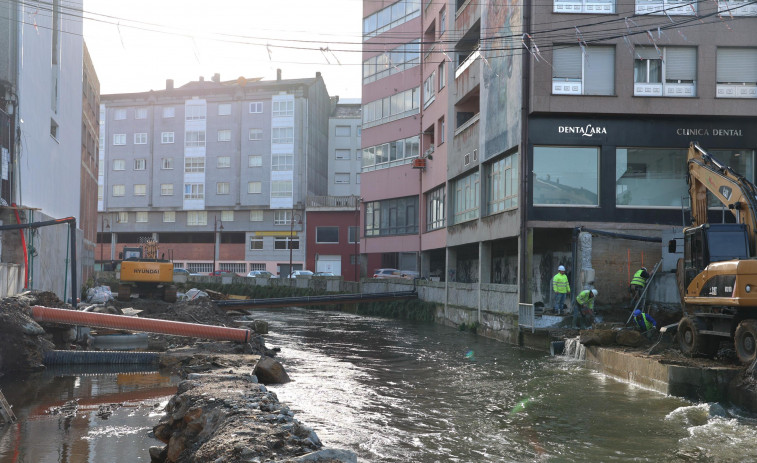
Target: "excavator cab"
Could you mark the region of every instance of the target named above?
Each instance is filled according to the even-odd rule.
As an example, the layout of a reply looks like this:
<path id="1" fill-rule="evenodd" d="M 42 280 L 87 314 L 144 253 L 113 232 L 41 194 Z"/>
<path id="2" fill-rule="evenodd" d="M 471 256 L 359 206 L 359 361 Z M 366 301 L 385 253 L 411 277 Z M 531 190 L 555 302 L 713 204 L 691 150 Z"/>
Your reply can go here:
<path id="1" fill-rule="evenodd" d="M 726 261 L 736 259 L 746 259 L 750 257 L 748 232 L 745 224 L 723 223 L 721 224 L 704 224 L 697 227 L 689 228 L 684 231 L 684 283 L 687 288 L 694 278 L 707 268 L 710 263 Z"/>

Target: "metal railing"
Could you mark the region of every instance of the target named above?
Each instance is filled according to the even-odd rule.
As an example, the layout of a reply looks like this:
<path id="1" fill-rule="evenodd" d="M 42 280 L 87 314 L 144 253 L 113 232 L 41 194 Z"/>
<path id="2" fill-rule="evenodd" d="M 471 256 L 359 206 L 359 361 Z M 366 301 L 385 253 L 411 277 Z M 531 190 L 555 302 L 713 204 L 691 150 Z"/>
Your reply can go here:
<path id="1" fill-rule="evenodd" d="M 530 328 L 532 333 L 536 332 L 535 331 L 535 310 L 533 304 L 523 303 L 519 303 L 519 315 L 518 324 L 519 328 Z"/>

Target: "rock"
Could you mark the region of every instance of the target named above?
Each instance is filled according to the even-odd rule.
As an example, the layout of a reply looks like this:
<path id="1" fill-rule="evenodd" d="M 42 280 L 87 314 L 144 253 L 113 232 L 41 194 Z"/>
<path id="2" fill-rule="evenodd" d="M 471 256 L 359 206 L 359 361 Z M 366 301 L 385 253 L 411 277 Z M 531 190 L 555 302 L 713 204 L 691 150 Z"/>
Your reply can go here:
<path id="1" fill-rule="evenodd" d="M 617 332 L 615 339 L 616 343 L 623 346 L 636 347 L 640 346 L 644 341 L 640 332 L 635 330 L 622 330 Z"/>
<path id="2" fill-rule="evenodd" d="M 260 382 L 266 384 L 282 384 L 290 381 L 290 378 L 280 363 L 272 358 L 264 356 L 260 358 L 253 372 L 253 374 L 257 376 Z"/>
<path id="3" fill-rule="evenodd" d="M 186 438 L 182 435 L 177 433 L 172 436 L 169 442 L 166 456 L 167 461 L 171 462 L 175 462 L 179 461 L 179 457 L 184 450 L 186 446 Z"/>
<path id="4" fill-rule="evenodd" d="M 582 330 L 580 336 L 580 343 L 587 346 L 596 345 L 604 346 L 611 345 L 615 342 L 615 332 L 611 330 Z"/>
<path id="5" fill-rule="evenodd" d="M 158 446 L 151 446 L 148 451 L 151 459 L 151 463 L 162 463 L 165 461 L 167 453 L 167 448 Z"/>
<path id="6" fill-rule="evenodd" d="M 337 449 L 324 449 L 298 457 L 292 460 L 296 463 L 324 462 L 328 462 L 330 463 L 336 461 L 344 463 L 357 463 L 357 457 L 355 453 L 347 450 Z"/>
<path id="7" fill-rule="evenodd" d="M 269 330 L 269 326 L 268 322 L 261 320 L 255 320 L 252 325 L 253 329 L 256 334 L 268 334 Z"/>

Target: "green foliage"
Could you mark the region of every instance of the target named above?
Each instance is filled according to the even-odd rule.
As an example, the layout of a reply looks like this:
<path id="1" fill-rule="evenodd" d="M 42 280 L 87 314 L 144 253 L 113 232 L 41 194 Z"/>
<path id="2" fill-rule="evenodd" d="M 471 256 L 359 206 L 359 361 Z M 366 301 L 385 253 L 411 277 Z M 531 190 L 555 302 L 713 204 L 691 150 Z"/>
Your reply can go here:
<path id="1" fill-rule="evenodd" d="M 435 305 L 430 303 L 415 299 L 409 300 L 400 300 L 381 302 L 362 303 L 358 305 L 357 314 L 364 315 L 378 316 L 408 320 L 423 321 L 433 321 L 435 318 Z"/>
<path id="2" fill-rule="evenodd" d="M 479 322 L 475 322 L 468 324 L 464 322 L 458 326 L 458 330 L 461 331 L 468 331 L 474 334 L 476 334 L 479 327 L 480 327 L 480 323 Z"/>

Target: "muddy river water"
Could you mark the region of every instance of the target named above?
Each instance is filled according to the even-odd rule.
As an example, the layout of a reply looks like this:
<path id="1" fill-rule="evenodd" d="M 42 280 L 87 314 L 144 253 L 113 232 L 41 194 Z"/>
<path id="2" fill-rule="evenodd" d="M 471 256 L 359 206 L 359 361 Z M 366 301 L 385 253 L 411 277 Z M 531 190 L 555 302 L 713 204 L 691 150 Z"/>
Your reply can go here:
<path id="1" fill-rule="evenodd" d="M 757 462 L 757 418 L 739 410 L 665 396 L 594 373 L 579 362 L 508 345 L 443 326 L 304 309 L 256 310 L 256 317 L 271 323 L 266 345 L 281 348 L 279 356 L 293 382 L 271 387 L 281 401 L 289 403 L 299 420 L 314 428 L 327 447 L 351 449 L 362 462 L 670 462 Z M 62 372 L 22 381 L 5 379 L 0 384 L 20 421 L 3 428 L 0 434 L 0 463 L 11 462 L 149 462 L 148 447 L 160 444 L 148 436 L 178 380 L 151 373 L 91 374 L 68 375 Z M 80 398 L 76 412 L 49 414 L 51 407 L 59 407 L 74 398 Z M 111 410 L 102 406 L 112 403 L 124 404 Z"/>

